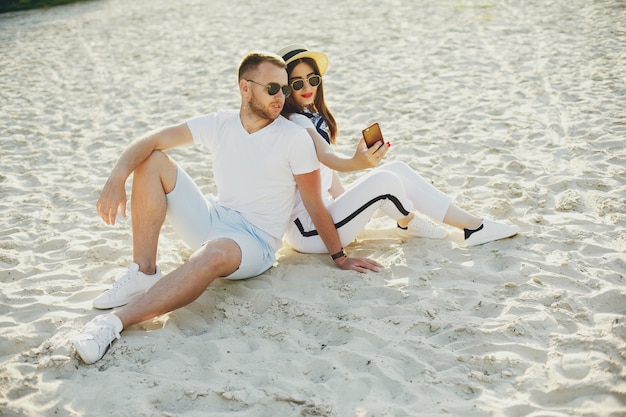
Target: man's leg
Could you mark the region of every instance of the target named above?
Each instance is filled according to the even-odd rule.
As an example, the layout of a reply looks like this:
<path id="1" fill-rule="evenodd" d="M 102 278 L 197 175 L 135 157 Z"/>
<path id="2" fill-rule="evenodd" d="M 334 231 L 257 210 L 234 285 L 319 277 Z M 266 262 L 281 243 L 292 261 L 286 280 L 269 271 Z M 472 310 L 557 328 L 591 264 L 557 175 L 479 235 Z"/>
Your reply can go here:
<path id="1" fill-rule="evenodd" d="M 125 328 L 185 306 L 197 299 L 216 278 L 227 276 L 236 271 L 241 262 L 241 251 L 238 245 L 232 240 L 224 238 L 211 241 L 194 253 L 189 260 L 170 273 L 164 276 L 152 287 L 143 294 L 119 310 L 114 313 L 119 317 Z"/>
<path id="2" fill-rule="evenodd" d="M 83 330 L 82 334 L 73 340 L 74 346 L 84 362 L 89 364 L 100 360 L 115 339 L 120 337 L 120 332 L 127 327 L 180 308 L 192 302 L 202 294 L 211 282 L 221 276 L 228 276 L 239 268 L 242 258 L 241 248 L 232 239 L 222 238 L 210 242 L 195 252 L 188 261 L 169 274 L 160 279 L 155 285 L 115 313 L 98 316 L 88 323 Z"/>
<path id="3" fill-rule="evenodd" d="M 161 273 L 156 264 L 156 260 L 159 236 L 162 225 L 164 221 L 167 208 L 166 195 L 176 186 L 177 166 L 166 154 L 160 151 L 155 151 L 141 164 L 135 169 L 131 197 L 131 212 L 133 235 L 133 263 L 117 277 L 114 286 L 97 297 L 93 303 L 94 307 L 100 309 L 106 309 L 118 307 L 124 305 L 158 281 L 161 277 Z"/>
<path id="4" fill-rule="evenodd" d="M 156 270 L 156 258 L 160 231 L 165 219 L 167 209 L 166 196 L 174 188 L 176 181 L 177 166 L 166 154 L 160 151 L 154 151 L 134 172 L 131 199 L 131 210 L 133 241 L 133 261 L 139 265 L 139 271 L 148 274 L 154 274 Z"/>

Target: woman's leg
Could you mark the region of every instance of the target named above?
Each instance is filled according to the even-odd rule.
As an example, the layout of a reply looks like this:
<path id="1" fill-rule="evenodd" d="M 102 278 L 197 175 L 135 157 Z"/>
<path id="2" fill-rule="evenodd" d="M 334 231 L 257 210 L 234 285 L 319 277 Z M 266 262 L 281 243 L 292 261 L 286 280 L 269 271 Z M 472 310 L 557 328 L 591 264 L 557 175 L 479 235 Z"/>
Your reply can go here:
<path id="1" fill-rule="evenodd" d="M 409 215 L 414 208 L 412 202 L 406 195 L 402 182 L 398 176 L 391 172 L 379 170 L 374 170 L 349 186 L 344 193 L 328 205 L 328 210 L 334 220 L 342 245 L 346 246 L 355 239 L 364 228 L 376 210 L 380 209 L 387 215 L 396 221 Z M 308 253 L 326 253 L 326 248 L 307 215 L 303 212 L 294 223 L 290 224 L 285 237 L 288 244 L 298 251 Z"/>
<path id="2" fill-rule="evenodd" d="M 408 196 L 417 210 L 435 219 L 451 226 L 463 229 L 473 229 L 480 226 L 482 219 L 471 214 L 459 208 L 453 203 L 452 198 L 435 187 L 418 173 L 402 162 L 395 162 L 381 166 L 379 170 L 386 170 L 395 173 L 402 181 Z"/>
<path id="3" fill-rule="evenodd" d="M 401 180 L 406 192 L 407 197 L 410 199 L 416 210 L 438 221 L 443 221 L 446 212 L 452 202 L 452 198 L 435 187 L 428 181 L 419 174 L 404 163 L 400 162 L 394 162 L 383 165 L 375 170 L 392 172 Z"/>
<path id="4" fill-rule="evenodd" d="M 341 196 L 329 204 L 328 209 L 335 222 L 342 243 L 345 247 L 358 236 L 376 210 L 380 209 L 388 216 L 396 221 L 410 217 L 412 211 L 417 210 L 437 220 L 458 228 L 465 229 L 466 242 L 472 245 L 512 236 L 520 229 L 495 222 L 488 222 L 486 230 L 482 230 L 484 224 L 483 220 L 459 208 L 452 203 L 452 198 L 436 188 L 404 163 L 396 162 L 381 167 L 372 171 L 349 186 Z M 285 238 L 288 244 L 298 251 L 306 253 L 326 253 L 326 248 L 314 228 L 310 219 L 306 213 L 302 213 L 297 220 L 289 225 Z M 472 229 L 477 229 L 474 235 Z"/>
<path id="5" fill-rule="evenodd" d="M 484 219 L 475 216 L 459 208 L 453 203 L 451 203 L 443 219 L 444 223 L 460 229 L 475 229 L 479 227 Z"/>
<path id="6" fill-rule="evenodd" d="M 449 225 L 463 229 L 466 245 L 470 246 L 483 244 L 488 242 L 513 236 L 519 232 L 519 227 L 481 218 L 462 210 L 453 203 L 451 198 L 433 186 L 408 166 L 400 161 L 381 166 L 379 170 L 386 170 L 394 173 L 402 180 L 407 193 L 417 210 Z"/>

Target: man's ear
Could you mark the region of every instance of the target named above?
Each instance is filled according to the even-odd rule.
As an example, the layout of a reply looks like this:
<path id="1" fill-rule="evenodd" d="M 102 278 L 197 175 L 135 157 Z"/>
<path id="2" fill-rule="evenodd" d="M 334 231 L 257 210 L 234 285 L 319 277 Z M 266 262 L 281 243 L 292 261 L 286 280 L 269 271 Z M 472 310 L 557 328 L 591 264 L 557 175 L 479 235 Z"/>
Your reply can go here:
<path id="1" fill-rule="evenodd" d="M 249 89 L 249 83 L 244 79 L 240 79 L 239 81 L 239 85 L 240 91 L 242 94 L 247 93 Z"/>

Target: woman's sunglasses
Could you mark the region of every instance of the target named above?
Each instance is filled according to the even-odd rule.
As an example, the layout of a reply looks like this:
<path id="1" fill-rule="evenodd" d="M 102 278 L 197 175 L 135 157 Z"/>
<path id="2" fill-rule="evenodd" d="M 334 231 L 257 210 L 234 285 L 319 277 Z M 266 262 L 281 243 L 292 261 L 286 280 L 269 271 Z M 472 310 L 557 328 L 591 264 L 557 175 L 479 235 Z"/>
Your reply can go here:
<path id="1" fill-rule="evenodd" d="M 273 83 L 273 82 L 266 85 L 262 84 L 259 83 L 253 80 L 248 80 L 245 80 L 261 86 L 262 86 L 266 88 L 269 95 L 271 96 L 275 95 L 280 91 L 282 90 L 283 96 L 288 97 L 291 93 L 292 89 L 289 85 L 285 85 L 281 86 L 281 85 L 277 83 Z"/>
<path id="2" fill-rule="evenodd" d="M 320 85 L 322 80 L 322 77 L 318 75 L 310 75 L 306 80 L 311 87 L 316 87 Z M 302 90 L 300 89 L 304 88 L 304 84 L 305 80 L 302 79 L 292 80 L 291 85 L 292 89 L 295 91 Z"/>

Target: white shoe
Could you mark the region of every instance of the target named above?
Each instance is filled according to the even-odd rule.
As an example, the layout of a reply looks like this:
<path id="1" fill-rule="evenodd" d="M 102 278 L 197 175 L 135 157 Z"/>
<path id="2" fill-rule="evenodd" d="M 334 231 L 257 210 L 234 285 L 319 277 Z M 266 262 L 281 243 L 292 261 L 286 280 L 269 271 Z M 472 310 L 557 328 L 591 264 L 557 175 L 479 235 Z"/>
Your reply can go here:
<path id="1" fill-rule="evenodd" d="M 398 234 L 403 237 L 411 237 L 437 239 L 442 239 L 448 236 L 447 230 L 443 227 L 426 218 L 416 215 L 413 218 L 409 223 L 406 228 L 401 228 L 398 224 L 397 230 Z"/>
<path id="2" fill-rule="evenodd" d="M 87 364 L 91 364 L 101 359 L 110 347 L 114 340 L 119 339 L 123 326 L 121 321 L 115 314 L 99 315 L 85 325 L 80 335 L 72 339 L 77 352 L 83 361 Z"/>
<path id="3" fill-rule="evenodd" d="M 464 229 L 465 235 L 465 242 L 466 246 L 474 246 L 479 245 L 493 241 L 510 237 L 516 235 L 521 229 L 515 225 L 509 225 L 502 223 L 493 221 L 488 219 L 484 219 L 480 227 L 474 231 Z"/>
<path id="4" fill-rule="evenodd" d="M 155 284 L 161 277 L 161 272 L 158 266 L 156 268 L 156 273 L 152 275 L 147 275 L 139 271 L 139 266 L 135 263 L 131 263 L 126 271 L 125 271 L 118 276 L 112 288 L 104 292 L 94 299 L 93 304 L 94 308 L 99 309 L 108 309 L 122 306 L 126 304 L 136 297 L 144 292 Z"/>

